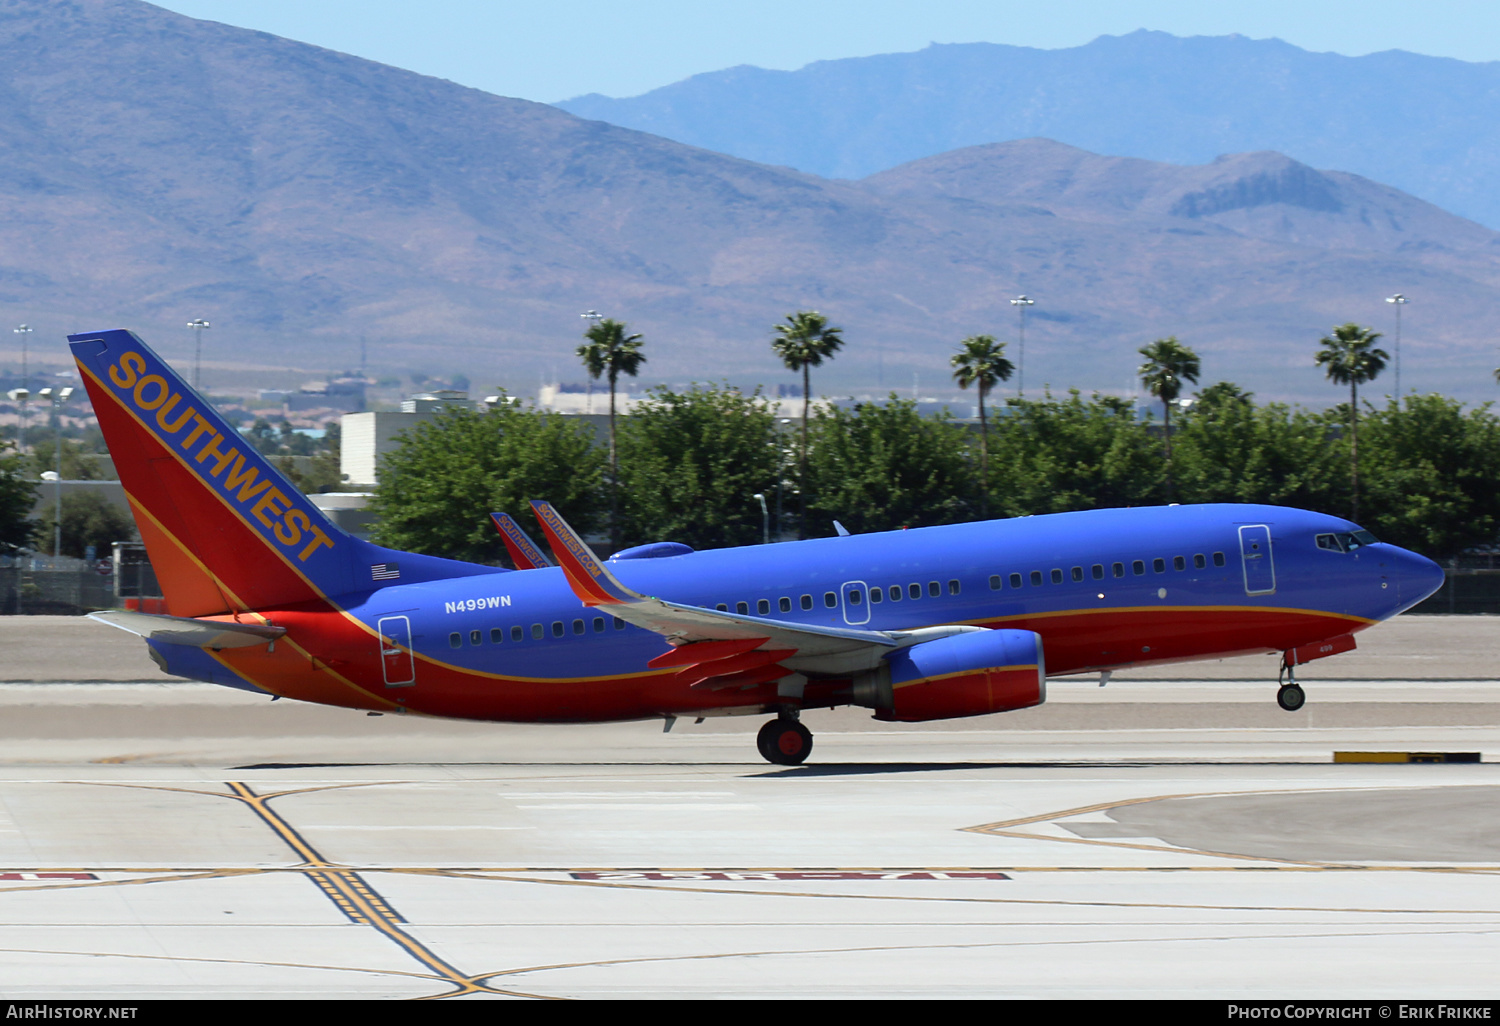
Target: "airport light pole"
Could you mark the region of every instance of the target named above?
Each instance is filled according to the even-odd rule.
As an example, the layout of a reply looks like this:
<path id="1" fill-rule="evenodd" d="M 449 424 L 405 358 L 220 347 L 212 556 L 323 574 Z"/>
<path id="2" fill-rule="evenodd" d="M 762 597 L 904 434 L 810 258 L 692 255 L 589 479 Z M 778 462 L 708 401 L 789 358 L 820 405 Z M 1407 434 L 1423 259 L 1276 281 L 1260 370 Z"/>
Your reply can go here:
<path id="1" fill-rule="evenodd" d="M 11 395 L 14 400 L 16 392 L 24 393 L 19 397 L 20 409 L 20 423 L 19 450 L 24 451 L 25 447 L 25 437 L 28 420 L 27 400 L 29 396 L 28 337 L 33 330 L 29 325 L 23 323 L 12 330 L 21 336 L 23 351 L 23 364 L 21 388 L 13 391 Z"/>
<path id="2" fill-rule="evenodd" d="M 1026 308 L 1036 304 L 1024 294 L 1010 301 L 1011 305 L 1017 308 L 1019 320 L 1018 389 L 1018 398 L 1024 398 L 1024 329 Z"/>
<path id="3" fill-rule="evenodd" d="M 591 328 L 595 326 L 603 319 L 603 315 L 592 309 L 580 314 L 580 317 L 590 322 Z M 586 397 L 586 409 L 588 414 L 592 416 L 592 388 L 593 376 L 588 376 L 586 383 L 587 392 Z"/>
<path id="4" fill-rule="evenodd" d="M 73 393 L 74 389 L 70 387 L 55 389 L 49 387 L 39 390 L 38 397 L 50 401 L 52 405 L 56 422 L 56 449 L 54 475 L 55 505 L 54 536 L 54 558 L 60 557 L 61 525 L 61 476 L 60 469 L 62 445 L 62 432 L 61 409 Z"/>
<path id="5" fill-rule="evenodd" d="M 193 385 L 195 390 L 199 389 L 201 364 L 201 343 L 202 331 L 211 327 L 210 323 L 206 320 L 199 318 L 188 322 L 187 326 L 194 330 L 196 339 L 195 350 L 195 361 Z"/>
<path id="6" fill-rule="evenodd" d="M 1410 301 L 1403 294 L 1398 293 L 1388 298 L 1384 301 L 1395 306 L 1396 316 L 1396 332 L 1394 370 L 1395 376 L 1395 393 L 1398 404 L 1401 396 L 1400 370 L 1401 334 L 1401 307 Z"/>
<path id="7" fill-rule="evenodd" d="M 10 400 L 19 404 L 22 411 L 22 424 L 19 451 L 24 451 L 24 443 L 25 421 L 24 416 L 27 401 L 30 397 L 30 390 L 24 387 L 9 390 L 6 394 Z"/>
<path id="8" fill-rule="evenodd" d="M 763 544 L 769 544 L 769 514 L 766 499 L 763 493 L 755 493 L 752 497 L 758 501 L 762 512 L 763 522 Z"/>

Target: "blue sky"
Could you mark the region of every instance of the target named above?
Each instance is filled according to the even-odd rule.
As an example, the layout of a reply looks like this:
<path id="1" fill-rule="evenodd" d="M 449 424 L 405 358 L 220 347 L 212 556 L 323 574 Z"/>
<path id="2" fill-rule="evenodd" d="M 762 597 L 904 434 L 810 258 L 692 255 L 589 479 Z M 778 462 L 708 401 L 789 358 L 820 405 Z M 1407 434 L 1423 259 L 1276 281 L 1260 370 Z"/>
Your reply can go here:
<path id="1" fill-rule="evenodd" d="M 758 0 L 753 4 L 673 0 L 561 0 L 548 4 L 508 0 L 222 0 L 165 0 L 157 5 L 192 16 L 274 33 L 508 96 L 551 102 L 590 92 L 629 97 L 695 74 L 741 64 L 788 70 L 819 60 L 921 49 L 931 42 L 991 42 L 1047 48 L 1078 46 L 1100 35 L 1150 28 L 1182 35 L 1242 34 L 1256 38 L 1277 37 L 1306 49 L 1357 55 L 1393 48 L 1472 61 L 1500 60 L 1500 5 L 1491 0 L 1254 0 L 1023 0 Z"/>

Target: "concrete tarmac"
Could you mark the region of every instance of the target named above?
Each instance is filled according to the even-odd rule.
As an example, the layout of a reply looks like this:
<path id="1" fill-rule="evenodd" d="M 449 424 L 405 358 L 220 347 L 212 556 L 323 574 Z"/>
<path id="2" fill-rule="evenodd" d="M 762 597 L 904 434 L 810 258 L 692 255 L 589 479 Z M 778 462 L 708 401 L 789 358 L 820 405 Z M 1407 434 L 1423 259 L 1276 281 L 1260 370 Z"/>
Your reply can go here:
<path id="1" fill-rule="evenodd" d="M 13 682 L 0 685 L 0 990 L 5 999 L 288 998 L 884 997 L 1496 999 L 1500 935 L 1500 685 L 1488 671 L 1497 619 L 1406 617 L 1362 635 L 1360 651 L 1306 667 L 1307 707 L 1293 715 L 1275 707 L 1275 659 L 1199 664 L 1097 680 L 1053 681 L 1041 710 L 926 725 L 877 724 L 862 709 L 807 713 L 816 746 L 805 767 L 769 767 L 752 746 L 761 717 L 571 727 L 477 724 L 326 709 L 198 684 L 145 681 L 152 667 L 135 639 L 96 662 L 93 646 L 115 644 L 111 628 L 65 622 L 54 636 L 38 618 L 0 619 L 0 649 Z M 1447 765 L 1333 764 L 1334 750 L 1481 752 L 1484 762 Z"/>

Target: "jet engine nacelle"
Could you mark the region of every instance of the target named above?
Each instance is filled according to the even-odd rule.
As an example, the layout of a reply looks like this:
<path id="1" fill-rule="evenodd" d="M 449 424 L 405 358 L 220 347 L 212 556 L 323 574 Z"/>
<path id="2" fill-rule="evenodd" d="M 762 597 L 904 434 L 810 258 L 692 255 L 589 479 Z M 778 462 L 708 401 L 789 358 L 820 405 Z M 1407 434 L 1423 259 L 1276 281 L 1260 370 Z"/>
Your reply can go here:
<path id="1" fill-rule="evenodd" d="M 854 684 L 854 703 L 876 709 L 875 719 L 911 722 L 986 714 L 1034 706 L 1045 701 L 1045 670 L 1042 639 L 1035 631 L 1002 629 L 963 633 L 898 649 L 886 655 L 880 668 Z"/>

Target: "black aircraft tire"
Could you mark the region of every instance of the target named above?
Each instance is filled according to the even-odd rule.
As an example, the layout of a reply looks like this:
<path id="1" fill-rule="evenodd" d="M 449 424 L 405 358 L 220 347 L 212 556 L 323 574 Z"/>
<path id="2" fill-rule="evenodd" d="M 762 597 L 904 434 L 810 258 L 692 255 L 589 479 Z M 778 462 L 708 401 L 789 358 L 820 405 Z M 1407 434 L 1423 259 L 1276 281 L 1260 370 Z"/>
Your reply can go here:
<path id="1" fill-rule="evenodd" d="M 1278 705 L 1284 710 L 1291 712 L 1297 711 L 1305 704 L 1306 698 L 1304 690 L 1298 684 L 1288 684 L 1279 689 L 1277 697 Z"/>
<path id="2" fill-rule="evenodd" d="M 757 749 L 762 758 L 769 762 L 773 761 L 769 745 L 774 733 L 774 728 L 777 722 L 773 720 L 764 724 L 758 733 L 756 740 Z"/>
<path id="3" fill-rule="evenodd" d="M 811 732 L 798 721 L 787 718 L 778 718 L 764 724 L 757 736 L 757 746 L 763 758 L 776 765 L 796 766 L 804 762 L 812 748 L 813 740 Z"/>

